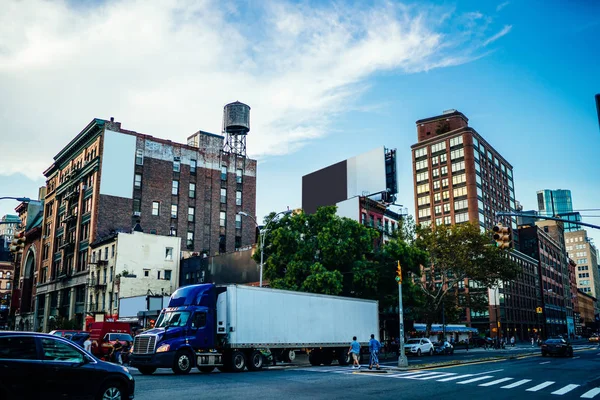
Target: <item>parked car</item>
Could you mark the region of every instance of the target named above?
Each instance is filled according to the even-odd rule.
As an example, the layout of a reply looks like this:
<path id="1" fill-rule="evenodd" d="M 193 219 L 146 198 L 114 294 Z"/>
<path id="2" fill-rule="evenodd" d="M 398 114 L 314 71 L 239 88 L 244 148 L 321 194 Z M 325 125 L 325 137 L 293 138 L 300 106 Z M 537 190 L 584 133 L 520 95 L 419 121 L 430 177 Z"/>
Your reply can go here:
<path id="1" fill-rule="evenodd" d="M 415 339 L 410 339 L 406 342 L 404 347 L 406 355 L 412 355 L 421 356 L 421 354 L 425 354 L 434 355 L 434 347 L 432 342 L 427 338 L 413 338 Z"/>
<path id="2" fill-rule="evenodd" d="M 559 355 L 567 357 L 573 357 L 573 349 L 569 342 L 563 339 L 548 339 L 542 344 L 541 349 L 542 356 L 544 357 L 548 355 Z"/>
<path id="3" fill-rule="evenodd" d="M 592 335 L 588 340 L 590 341 L 588 342 L 600 342 L 600 337 L 596 335 Z"/>
<path id="4" fill-rule="evenodd" d="M 84 332 L 86 331 L 78 330 L 53 330 L 48 334 L 69 339 L 75 334 Z"/>
<path id="5" fill-rule="evenodd" d="M 452 355 L 454 351 L 454 349 L 453 345 L 446 341 L 447 342 L 440 342 L 434 343 L 434 354 L 439 355 Z"/>
<path id="6" fill-rule="evenodd" d="M 134 399 L 135 380 L 127 369 L 117 365 L 101 361 L 84 351 L 72 342 L 57 336 L 32 332 L 17 332 L 5 331 L 0 334 L 0 399 L 39 399 L 43 398 L 54 399 L 62 398 L 119 399 Z"/>
<path id="7" fill-rule="evenodd" d="M 494 339 L 493 339 L 489 337 L 474 337 L 471 341 L 474 347 L 482 347 L 486 345 L 491 347 L 494 343 Z"/>

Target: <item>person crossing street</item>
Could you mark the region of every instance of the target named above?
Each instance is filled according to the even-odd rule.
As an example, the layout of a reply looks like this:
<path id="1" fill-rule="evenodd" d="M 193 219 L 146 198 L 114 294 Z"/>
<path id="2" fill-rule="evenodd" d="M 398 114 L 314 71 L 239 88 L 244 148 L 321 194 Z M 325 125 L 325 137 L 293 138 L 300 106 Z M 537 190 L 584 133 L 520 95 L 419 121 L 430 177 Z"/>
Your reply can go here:
<path id="1" fill-rule="evenodd" d="M 379 359 L 378 361 L 378 356 L 381 346 L 380 342 L 376 339 L 375 340 L 374 334 L 371 334 L 371 338 L 369 342 L 370 359 L 369 370 L 371 370 L 373 366 L 374 365 L 375 365 L 377 370 L 380 370 Z"/>

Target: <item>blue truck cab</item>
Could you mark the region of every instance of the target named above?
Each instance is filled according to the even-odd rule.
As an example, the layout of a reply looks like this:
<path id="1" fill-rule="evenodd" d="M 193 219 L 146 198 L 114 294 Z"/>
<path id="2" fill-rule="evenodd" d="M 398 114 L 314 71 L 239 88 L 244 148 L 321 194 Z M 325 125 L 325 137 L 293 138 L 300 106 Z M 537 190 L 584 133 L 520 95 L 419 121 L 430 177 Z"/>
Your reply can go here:
<path id="1" fill-rule="evenodd" d="M 151 374 L 158 368 L 172 368 L 176 374 L 187 374 L 198 362 L 198 357 L 207 362 L 206 372 L 210 372 L 216 366 L 222 366 L 221 357 L 217 349 L 222 347 L 222 343 L 217 343 L 216 314 L 216 302 L 218 288 L 212 284 L 202 284 L 184 287 L 175 291 L 171 297 L 167 308 L 162 310 L 153 329 L 146 331 L 135 337 L 130 356 L 130 365 L 139 369 L 142 374 Z"/>

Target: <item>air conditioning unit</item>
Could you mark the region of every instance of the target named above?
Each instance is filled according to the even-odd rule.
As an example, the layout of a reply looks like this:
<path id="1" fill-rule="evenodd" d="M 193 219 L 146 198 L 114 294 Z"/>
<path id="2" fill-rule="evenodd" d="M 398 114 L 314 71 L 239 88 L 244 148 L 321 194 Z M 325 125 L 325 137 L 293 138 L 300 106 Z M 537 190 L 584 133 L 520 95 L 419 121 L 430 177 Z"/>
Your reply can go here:
<path id="1" fill-rule="evenodd" d="M 139 211 L 134 211 L 133 214 L 135 216 L 141 216 L 141 212 Z"/>

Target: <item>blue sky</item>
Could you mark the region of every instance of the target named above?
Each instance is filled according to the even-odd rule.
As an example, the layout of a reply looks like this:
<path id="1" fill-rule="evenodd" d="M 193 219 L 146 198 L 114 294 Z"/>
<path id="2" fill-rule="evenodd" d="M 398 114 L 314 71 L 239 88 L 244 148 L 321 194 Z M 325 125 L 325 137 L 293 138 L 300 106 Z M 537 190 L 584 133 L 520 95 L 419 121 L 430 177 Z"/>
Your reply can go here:
<path id="1" fill-rule="evenodd" d="M 182 142 L 198 128 L 219 133 L 222 105 L 237 99 L 252 106 L 252 129 L 248 138 L 250 154 L 259 159 L 257 215 L 301 206 L 301 175 L 382 145 L 398 149 L 400 201 L 414 214 L 410 146 L 416 142 L 415 121 L 454 107 L 466 115 L 471 125 L 513 164 L 517 199 L 527 208 L 536 208 L 536 189 L 571 188 L 575 209 L 600 208 L 599 165 L 600 135 L 593 96 L 600 91 L 600 1 L 499 1 L 326 3 L 318 2 L 172 2 L 119 1 L 93 2 L 75 8 L 69 3 L 13 3 L 0 18 L 0 93 L 0 116 L 4 122 L 0 163 L 0 195 L 35 196 L 42 182 L 41 173 L 58 151 L 94 117 L 115 117 L 125 128 Z M 0 201 L 0 215 L 12 212 L 15 202 Z M 583 219 L 600 225 L 600 217 Z M 598 230 L 589 232 L 600 240 Z"/>

